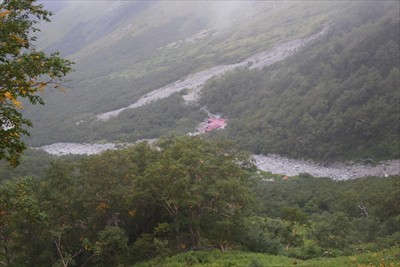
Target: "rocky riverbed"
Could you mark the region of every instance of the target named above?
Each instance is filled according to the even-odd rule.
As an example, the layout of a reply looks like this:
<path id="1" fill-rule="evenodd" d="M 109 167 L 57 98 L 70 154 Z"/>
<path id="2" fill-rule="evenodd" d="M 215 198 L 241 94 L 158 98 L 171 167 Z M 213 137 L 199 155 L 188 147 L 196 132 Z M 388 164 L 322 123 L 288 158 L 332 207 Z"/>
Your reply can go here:
<path id="1" fill-rule="evenodd" d="M 291 159 L 276 155 L 271 154 L 269 155 L 254 155 L 253 158 L 257 167 L 261 170 L 277 174 L 292 176 L 302 173 L 308 173 L 316 177 L 329 177 L 335 180 L 345 180 L 369 176 L 385 177 L 391 175 L 400 175 L 400 159 L 385 161 L 375 165 L 347 163 L 338 163 L 328 166 L 324 166 L 315 162 Z M 54 144 L 40 147 L 39 149 L 46 151 L 47 153 L 59 156 L 71 154 L 76 155 L 89 155 L 98 154 L 104 151 L 124 148 L 133 144 L 119 144 L 109 143 L 99 144 L 77 143 L 56 143 Z M 151 143 L 155 141 L 155 139 L 145 140 Z"/>
<path id="2" fill-rule="evenodd" d="M 104 151 L 109 150 L 113 150 L 128 146 L 124 144 L 122 145 L 111 143 L 98 144 L 80 143 L 65 143 L 59 142 L 61 143 L 56 143 L 49 145 L 43 146 L 38 148 L 50 154 L 59 156 L 64 155 L 91 155 L 98 154 Z"/>
<path id="3" fill-rule="evenodd" d="M 381 162 L 375 165 L 348 163 L 336 163 L 329 166 L 324 166 L 315 162 L 291 159 L 271 154 L 269 155 L 254 155 L 253 157 L 258 168 L 261 170 L 277 174 L 292 176 L 302 173 L 308 173 L 316 177 L 328 177 L 337 180 L 345 180 L 370 176 L 386 177 L 390 175 L 400 175 L 400 159 L 392 160 Z"/>

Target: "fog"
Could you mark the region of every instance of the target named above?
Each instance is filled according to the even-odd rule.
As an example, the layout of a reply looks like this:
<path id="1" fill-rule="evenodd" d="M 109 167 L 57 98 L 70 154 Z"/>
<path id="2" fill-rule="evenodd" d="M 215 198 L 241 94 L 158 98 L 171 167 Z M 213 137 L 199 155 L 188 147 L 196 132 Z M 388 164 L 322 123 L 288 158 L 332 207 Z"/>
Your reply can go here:
<path id="1" fill-rule="evenodd" d="M 210 22 L 214 27 L 221 28 L 225 28 L 230 26 L 239 18 L 246 15 L 255 12 L 255 7 L 256 1 L 213 1 L 205 3 L 208 7 L 210 18 Z"/>
<path id="2" fill-rule="evenodd" d="M 257 6 L 261 3 L 258 1 L 195 1 L 191 2 L 183 1 L 165 1 L 163 5 L 174 5 L 176 9 L 180 8 L 185 9 L 189 6 L 197 6 L 198 15 L 206 16 L 209 20 L 210 27 L 223 28 L 230 27 L 236 21 L 241 18 L 246 17 L 256 11 L 257 11 Z M 107 1 L 89 0 L 60 0 L 56 1 L 48 0 L 43 0 L 38 3 L 44 4 L 46 8 L 58 13 L 68 7 L 79 8 L 82 15 L 84 14 L 89 17 L 93 16 L 100 12 L 109 11 L 122 5 L 137 4 L 138 1 L 129 1 L 111 0 Z M 148 2 L 157 3 L 157 1 L 145 1 Z"/>

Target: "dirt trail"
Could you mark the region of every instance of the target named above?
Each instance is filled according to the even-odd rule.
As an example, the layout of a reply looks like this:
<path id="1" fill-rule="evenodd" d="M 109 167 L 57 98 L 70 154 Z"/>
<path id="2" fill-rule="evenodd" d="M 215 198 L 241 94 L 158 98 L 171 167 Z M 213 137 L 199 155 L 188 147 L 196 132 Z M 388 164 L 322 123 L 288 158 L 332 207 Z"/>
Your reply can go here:
<path id="1" fill-rule="evenodd" d="M 168 97 L 174 93 L 179 92 L 185 89 L 189 90 L 188 94 L 182 97 L 188 102 L 196 101 L 198 99 L 200 91 L 205 83 L 211 78 L 221 76 L 234 69 L 249 66 L 251 70 L 256 68 L 260 69 L 266 66 L 271 65 L 286 58 L 294 53 L 299 48 L 315 40 L 326 32 L 326 29 L 307 38 L 295 40 L 277 45 L 271 49 L 253 55 L 239 63 L 227 65 L 219 65 L 188 76 L 188 77 L 182 80 L 179 80 L 155 90 L 144 95 L 136 102 L 126 107 L 103 113 L 97 115 L 97 120 L 106 121 L 113 117 L 117 117 L 124 110 L 137 108 L 158 100 Z"/>

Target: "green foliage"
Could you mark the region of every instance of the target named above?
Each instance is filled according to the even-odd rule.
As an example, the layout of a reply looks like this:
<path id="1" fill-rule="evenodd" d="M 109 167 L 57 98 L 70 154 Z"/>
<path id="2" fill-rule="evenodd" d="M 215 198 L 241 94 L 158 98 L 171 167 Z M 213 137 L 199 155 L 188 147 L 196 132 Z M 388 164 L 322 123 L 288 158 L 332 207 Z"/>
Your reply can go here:
<path id="1" fill-rule="evenodd" d="M 224 252 L 213 250 L 215 251 L 193 251 L 185 253 L 182 253 L 172 257 L 168 257 L 161 259 L 155 259 L 151 261 L 139 263 L 134 265 L 136 267 L 159 266 L 168 267 L 199 266 L 222 267 L 228 266 L 235 267 L 250 266 L 256 262 L 261 266 L 286 266 L 291 265 L 292 262 L 290 258 L 279 256 L 272 256 L 264 254 L 247 253 L 236 251 Z"/>
<path id="2" fill-rule="evenodd" d="M 286 238 L 289 234 L 287 229 L 282 221 L 278 219 L 274 219 L 263 217 L 254 216 L 245 219 L 241 228 L 242 235 L 239 238 L 241 244 L 251 251 L 255 252 L 259 252 L 271 254 L 279 254 L 283 252 L 284 245 L 286 242 Z"/>
<path id="3" fill-rule="evenodd" d="M 143 233 L 134 243 L 131 250 L 135 253 L 133 257 L 135 261 L 142 261 L 147 260 L 153 258 L 157 256 L 166 256 L 171 252 L 168 246 L 168 236 L 171 230 L 169 223 L 162 223 L 157 225 L 154 229 L 153 233 L 149 234 L 150 233 Z"/>
<path id="4" fill-rule="evenodd" d="M 261 267 L 263 266 L 261 262 L 255 258 L 253 258 L 248 266 L 249 267 Z"/>
<path id="5" fill-rule="evenodd" d="M 316 241 L 318 245 L 324 248 L 338 249 L 342 250 L 346 250 L 348 245 L 350 244 L 351 232 L 353 232 L 349 218 L 344 214 L 339 212 L 334 214 L 324 213 L 316 217 L 313 221 L 314 221 L 312 234 Z"/>
<path id="6" fill-rule="evenodd" d="M 169 267 L 184 267 L 188 266 L 199 267 L 224 267 L 229 266 L 240 267 L 247 266 L 251 267 L 260 266 L 319 266 L 335 267 L 350 266 L 358 267 L 387 266 L 391 266 L 396 267 L 400 266 L 398 262 L 400 248 L 391 249 L 376 253 L 368 253 L 352 256 L 345 256 L 334 258 L 318 258 L 305 261 L 281 256 L 275 256 L 264 254 L 254 253 L 250 253 L 234 251 L 223 253 L 217 251 L 207 252 L 203 251 L 186 253 L 163 259 L 156 259 L 151 261 L 135 264 L 134 267 L 148 267 L 152 266 Z"/>
<path id="7" fill-rule="evenodd" d="M 323 252 L 333 256 L 355 253 L 357 251 L 380 250 L 397 244 L 391 236 L 400 232 L 399 224 L 396 223 L 400 212 L 398 205 L 399 183 L 398 177 L 380 178 L 366 178 L 347 181 L 336 182 L 329 179 L 308 177 L 297 179 L 291 179 L 287 181 L 259 182 L 256 191 L 263 204 L 258 214 L 268 217 L 281 219 L 285 224 L 294 238 L 300 242 L 287 250 L 287 254 L 299 258 L 307 258 L 321 256 Z M 369 243 L 374 246 L 365 245 Z"/>
<path id="8" fill-rule="evenodd" d="M 27 149 L 24 154 L 20 158 L 20 163 L 17 167 L 13 167 L 9 165 L 6 161 L 0 161 L 0 182 L 8 179 L 17 178 L 21 178 L 26 176 L 30 176 L 38 178 L 44 176 L 47 168 L 49 167 L 50 163 L 53 159 L 53 157 L 45 152 L 37 150 L 33 150 Z"/>
<path id="9" fill-rule="evenodd" d="M 51 118 L 46 123 L 50 124 L 44 128 L 34 128 L 31 133 L 35 135 L 35 145 L 43 145 L 52 142 L 88 142 L 110 140 L 117 140 L 120 142 L 135 142 L 139 140 L 157 138 L 167 135 L 171 133 L 182 134 L 192 131 L 196 128 L 199 122 L 203 121 L 206 115 L 199 107 L 185 104 L 181 96 L 174 94 L 168 98 L 160 100 L 156 103 L 151 103 L 145 106 L 132 110 L 127 110 L 123 112 L 118 117 L 105 122 L 96 120 L 98 119 L 90 114 L 86 114 L 68 118 L 63 120 L 57 115 Z M 76 125 L 76 122 L 82 120 L 82 124 Z"/>
<path id="10" fill-rule="evenodd" d="M 400 225 L 399 194 L 399 177 L 369 178 L 337 182 L 329 179 L 317 178 L 306 175 L 296 179 L 282 180 L 278 179 L 268 180 L 259 179 L 246 153 L 240 152 L 228 142 L 206 141 L 198 137 L 166 137 L 153 146 L 144 142 L 120 151 L 108 151 L 98 155 L 69 160 L 61 159 L 52 162 L 43 177 L 31 178 L 9 179 L 0 184 L 0 262 L 6 266 L 67 266 L 125 266 L 145 260 L 152 260 L 147 264 L 159 266 L 222 266 L 281 265 L 296 263 L 300 265 L 302 261 L 293 259 L 307 259 L 319 257 L 335 257 L 371 251 L 379 251 L 399 246 Z M 257 254 L 232 253 L 232 249 L 243 249 L 248 251 L 289 256 L 293 258 L 264 256 Z M 226 253 L 204 251 L 216 248 Z M 171 258 L 166 256 L 193 250 Z"/>
<path id="11" fill-rule="evenodd" d="M 249 173 L 252 167 L 247 155 L 237 150 L 228 143 L 220 142 L 208 142 L 196 137 L 169 137 L 160 141 L 157 146 L 141 143 L 122 151 L 107 151 L 102 154 L 69 161 L 62 159 L 51 162 L 48 170 L 44 176 L 39 179 L 7 180 L 1 186 L 0 207 L 1 262 L 5 261 L 7 266 L 15 262 L 29 262 L 31 266 L 116 266 L 192 248 L 194 249 L 207 238 L 214 244 L 221 244 L 223 248 L 228 248 L 235 240 L 233 234 L 228 238 L 223 235 L 217 235 L 225 225 L 251 207 L 254 200 Z M 27 248 L 18 252 L 19 247 Z M 229 230 L 233 233 L 234 224 Z"/>
<path id="12" fill-rule="evenodd" d="M 49 21 L 50 12 L 44 10 L 42 5 L 35 4 L 35 1 L 21 0 L 5 0 L 0 3 L 0 38 L 1 42 L 0 53 L 0 160 L 4 159 L 14 166 L 19 165 L 19 158 L 22 151 L 26 148 L 24 143 L 21 139 L 21 135 L 28 135 L 28 131 L 23 127 L 32 125 L 30 121 L 24 117 L 20 110 L 22 107 L 21 99 L 26 99 L 32 104 L 44 104 L 43 100 L 37 93 L 41 91 L 47 86 L 53 86 L 58 87 L 58 83 L 61 78 L 71 71 L 71 62 L 67 60 L 60 58 L 58 53 L 47 55 L 42 52 L 37 52 L 32 46 L 36 38 L 29 35 L 39 30 L 34 25 L 40 21 Z"/>
<path id="13" fill-rule="evenodd" d="M 224 220 L 231 220 L 238 212 L 251 204 L 252 194 L 247 172 L 239 163 L 244 167 L 251 165 L 246 156 L 240 153 L 230 146 L 221 142 L 209 143 L 205 142 L 199 138 L 181 137 L 182 138 L 161 140 L 159 144 L 160 148 L 159 160 L 147 168 L 143 176 L 139 177 L 135 186 L 140 200 L 156 204 L 161 207 L 171 216 L 173 228 L 177 229 L 176 238 L 177 246 L 183 245 L 197 248 L 202 233 L 207 233 L 210 223 L 215 223 Z M 189 232 L 189 241 L 179 235 L 181 229 Z M 223 242 L 231 240 L 219 240 L 218 242 Z"/>
<path id="14" fill-rule="evenodd" d="M 126 261 L 128 253 L 128 238 L 126 235 L 124 230 L 116 226 L 106 226 L 103 230 L 99 232 L 99 237 L 94 246 L 94 250 L 96 254 L 95 262 L 96 266 L 118 266 Z"/>
<path id="15" fill-rule="evenodd" d="M 37 183 L 33 178 L 28 177 L 21 179 L 8 181 L 4 183 L 0 184 L 0 264 L 7 266 L 23 266 L 27 264 L 34 266 L 40 265 L 41 246 L 47 242 L 46 238 L 40 234 L 46 229 L 48 216 L 46 212 L 40 207 L 40 203 L 36 195 Z M 37 239 L 38 236 L 42 236 L 44 238 Z M 30 256 L 37 254 L 35 258 Z"/>

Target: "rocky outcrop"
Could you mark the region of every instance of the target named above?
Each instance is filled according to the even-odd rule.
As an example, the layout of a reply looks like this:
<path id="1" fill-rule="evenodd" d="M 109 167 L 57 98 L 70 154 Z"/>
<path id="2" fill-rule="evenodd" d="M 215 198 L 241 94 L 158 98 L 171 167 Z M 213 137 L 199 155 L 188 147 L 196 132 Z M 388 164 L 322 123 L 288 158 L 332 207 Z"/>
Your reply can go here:
<path id="1" fill-rule="evenodd" d="M 182 97 L 188 102 L 197 101 L 199 93 L 206 82 L 212 78 L 221 76 L 237 68 L 249 67 L 250 69 L 261 68 L 271 65 L 288 57 L 301 47 L 315 40 L 326 32 L 326 30 L 324 30 L 319 33 L 303 39 L 298 39 L 277 45 L 270 49 L 253 55 L 239 63 L 224 65 L 219 65 L 188 76 L 185 79 L 176 81 L 161 88 L 155 90 L 144 95 L 136 102 L 126 107 L 103 113 L 97 115 L 97 120 L 106 121 L 113 117 L 117 117 L 123 110 L 134 109 L 164 98 L 166 98 L 173 94 L 186 89 L 189 93 Z"/>

